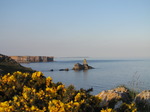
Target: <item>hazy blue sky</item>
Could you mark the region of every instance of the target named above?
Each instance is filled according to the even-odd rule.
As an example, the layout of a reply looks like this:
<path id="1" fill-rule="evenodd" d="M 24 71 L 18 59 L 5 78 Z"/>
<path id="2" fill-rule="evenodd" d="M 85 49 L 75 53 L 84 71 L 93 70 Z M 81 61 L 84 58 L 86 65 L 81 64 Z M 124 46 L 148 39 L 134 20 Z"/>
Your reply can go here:
<path id="1" fill-rule="evenodd" d="M 106 58 L 150 58 L 150 0 L 0 0 L 0 53 L 8 55 L 41 55 L 61 57 L 67 57 L 84 56 Z"/>

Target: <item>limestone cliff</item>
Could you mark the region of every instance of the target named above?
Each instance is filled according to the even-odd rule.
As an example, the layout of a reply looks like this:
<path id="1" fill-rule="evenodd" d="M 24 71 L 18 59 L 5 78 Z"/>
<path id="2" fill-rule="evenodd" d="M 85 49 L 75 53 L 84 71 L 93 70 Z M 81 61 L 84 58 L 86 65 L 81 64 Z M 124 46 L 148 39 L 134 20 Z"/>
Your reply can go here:
<path id="1" fill-rule="evenodd" d="M 20 63 L 24 63 L 33 62 L 49 62 L 53 61 L 53 57 L 43 56 L 10 56 L 11 58 Z"/>

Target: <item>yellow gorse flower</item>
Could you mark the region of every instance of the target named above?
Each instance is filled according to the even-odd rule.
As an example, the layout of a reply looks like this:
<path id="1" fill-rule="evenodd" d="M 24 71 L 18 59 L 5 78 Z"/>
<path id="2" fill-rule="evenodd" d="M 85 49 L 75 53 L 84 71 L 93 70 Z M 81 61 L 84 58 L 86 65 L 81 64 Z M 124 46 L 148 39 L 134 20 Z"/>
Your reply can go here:
<path id="1" fill-rule="evenodd" d="M 103 109 L 99 112 L 117 112 L 111 108 L 105 108 L 107 109 Z"/>
<path id="2" fill-rule="evenodd" d="M 10 112 L 14 111 L 13 106 L 11 106 L 9 105 L 9 101 L 4 101 L 6 102 L 0 102 L 0 112 Z"/>
<path id="3" fill-rule="evenodd" d="M 46 80 L 46 86 L 50 86 L 50 85 L 52 82 L 52 78 L 51 77 L 47 77 Z"/>
<path id="4" fill-rule="evenodd" d="M 81 94 L 79 93 L 75 96 L 75 100 L 73 101 L 77 101 L 80 100 L 81 96 Z"/>
<path id="5" fill-rule="evenodd" d="M 43 74 L 42 72 L 41 72 L 36 72 L 32 74 L 32 79 L 38 78 L 44 75 Z"/>
<path id="6" fill-rule="evenodd" d="M 64 102 L 63 104 L 60 100 L 53 100 L 49 102 L 49 104 L 48 108 L 50 111 L 51 112 L 65 112 L 64 106 Z"/>

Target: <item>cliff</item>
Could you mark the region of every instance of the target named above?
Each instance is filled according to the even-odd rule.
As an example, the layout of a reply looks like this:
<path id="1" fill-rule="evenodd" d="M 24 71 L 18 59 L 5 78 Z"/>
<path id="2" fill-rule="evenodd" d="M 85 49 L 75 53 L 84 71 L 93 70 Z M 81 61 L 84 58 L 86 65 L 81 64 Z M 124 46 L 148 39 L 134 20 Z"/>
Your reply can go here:
<path id="1" fill-rule="evenodd" d="M 9 56 L 17 62 L 22 63 L 35 62 L 49 62 L 53 61 L 53 57 L 43 56 Z"/>

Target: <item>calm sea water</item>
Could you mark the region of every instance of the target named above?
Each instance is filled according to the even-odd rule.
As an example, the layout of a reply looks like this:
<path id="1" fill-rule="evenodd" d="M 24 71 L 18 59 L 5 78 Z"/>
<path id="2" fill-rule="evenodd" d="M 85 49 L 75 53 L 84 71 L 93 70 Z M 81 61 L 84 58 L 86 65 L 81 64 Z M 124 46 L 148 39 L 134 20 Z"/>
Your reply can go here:
<path id="1" fill-rule="evenodd" d="M 26 63 L 22 64 L 23 66 L 30 67 L 35 70 L 42 71 L 46 77 L 49 76 L 53 78 L 53 82 L 61 82 L 67 86 L 72 84 L 73 85 L 78 89 L 82 88 L 86 89 L 93 88 L 93 90 L 92 94 L 97 94 L 102 91 L 105 90 L 111 89 L 119 85 L 126 85 L 131 88 L 133 88 L 139 91 L 145 90 L 146 89 L 150 89 L 150 60 L 103 60 L 97 59 L 87 58 L 87 61 L 89 65 L 95 68 L 96 69 L 92 69 L 85 71 L 74 71 L 70 69 L 72 69 L 75 63 L 82 63 L 83 59 L 84 58 L 56 58 L 54 62 L 31 63 Z M 66 69 L 64 68 L 69 68 L 70 70 L 68 71 L 59 71 L 59 69 Z M 54 69 L 53 73 L 52 71 L 51 73 L 50 69 Z"/>

